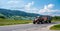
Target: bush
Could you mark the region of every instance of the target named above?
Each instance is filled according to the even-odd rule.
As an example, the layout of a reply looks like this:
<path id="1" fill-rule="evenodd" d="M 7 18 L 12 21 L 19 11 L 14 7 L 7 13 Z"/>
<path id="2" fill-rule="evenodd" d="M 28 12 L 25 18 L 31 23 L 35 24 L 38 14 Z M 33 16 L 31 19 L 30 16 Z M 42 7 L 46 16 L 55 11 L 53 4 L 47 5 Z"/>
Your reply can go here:
<path id="1" fill-rule="evenodd" d="M 0 16 L 0 18 L 5 19 L 5 17 L 4 16 Z"/>

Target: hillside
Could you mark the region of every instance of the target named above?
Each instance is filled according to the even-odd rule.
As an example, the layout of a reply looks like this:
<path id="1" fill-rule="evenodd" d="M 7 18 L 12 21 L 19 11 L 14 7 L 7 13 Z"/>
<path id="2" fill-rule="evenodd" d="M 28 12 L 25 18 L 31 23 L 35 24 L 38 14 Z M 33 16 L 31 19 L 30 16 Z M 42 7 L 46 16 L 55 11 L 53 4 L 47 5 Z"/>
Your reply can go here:
<path id="1" fill-rule="evenodd" d="M 0 17 L 1 17 L 5 18 L 3 17 L 10 19 L 20 20 L 24 19 L 25 20 L 30 20 L 37 16 L 42 16 L 38 14 L 37 14 L 24 12 L 25 11 L 16 10 L 4 9 L 0 9 L 0 15 L 1 13 Z M 2 17 L 2 15 L 3 15 L 3 16 Z"/>
<path id="2" fill-rule="evenodd" d="M 0 9 L 0 13 L 5 15 L 6 16 L 26 16 L 30 17 L 41 16 L 39 14 L 29 13 L 18 10 L 14 10 L 4 9 Z"/>

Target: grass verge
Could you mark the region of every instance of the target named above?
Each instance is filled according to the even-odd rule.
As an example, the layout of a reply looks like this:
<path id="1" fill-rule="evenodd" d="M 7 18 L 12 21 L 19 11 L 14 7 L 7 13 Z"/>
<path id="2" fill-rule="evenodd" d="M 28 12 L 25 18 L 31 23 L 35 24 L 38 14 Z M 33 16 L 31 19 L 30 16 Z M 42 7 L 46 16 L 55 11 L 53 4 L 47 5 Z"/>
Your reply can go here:
<path id="1" fill-rule="evenodd" d="M 60 24 L 56 25 L 55 25 L 50 28 L 50 30 L 60 30 Z"/>
<path id="2" fill-rule="evenodd" d="M 12 20 L 4 19 L 0 19 L 0 26 L 9 25 L 21 24 L 25 24 L 32 23 L 32 20 Z"/>

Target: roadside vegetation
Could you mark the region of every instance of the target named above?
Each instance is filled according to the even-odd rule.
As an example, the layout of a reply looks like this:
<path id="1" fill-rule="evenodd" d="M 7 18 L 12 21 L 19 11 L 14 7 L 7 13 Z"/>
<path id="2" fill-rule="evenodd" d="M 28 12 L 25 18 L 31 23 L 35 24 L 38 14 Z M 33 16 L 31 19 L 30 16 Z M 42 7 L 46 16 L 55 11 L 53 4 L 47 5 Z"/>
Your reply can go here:
<path id="1" fill-rule="evenodd" d="M 60 30 L 60 24 L 56 25 L 55 25 L 50 28 L 50 30 Z"/>
<path id="2" fill-rule="evenodd" d="M 0 26 L 8 25 L 12 25 L 21 24 L 25 24 L 32 23 L 32 18 L 31 17 L 27 17 L 19 16 L 6 16 L 2 14 L 0 14 Z M 30 18 L 31 18 L 31 19 L 30 20 Z"/>
<path id="3" fill-rule="evenodd" d="M 60 30 L 60 24 L 56 25 L 55 25 L 51 27 L 50 26 L 50 30 Z M 60 16 L 55 16 L 54 18 L 53 16 L 52 22 L 60 22 Z"/>
<path id="4" fill-rule="evenodd" d="M 60 16 L 56 16 L 52 17 L 52 22 L 55 22 L 60 21 Z"/>
<path id="5" fill-rule="evenodd" d="M 22 16 L 6 16 L 2 14 L 0 14 L 0 26 L 9 25 L 21 24 L 25 24 L 32 23 L 32 21 L 34 18 L 34 17 Z M 52 21 L 60 21 L 60 16 L 56 16 L 52 18 Z"/>
<path id="6" fill-rule="evenodd" d="M 0 18 L 0 26 L 7 25 L 12 25 L 21 24 L 25 24 L 32 23 L 32 21 L 30 20 L 15 20 L 3 19 Z"/>

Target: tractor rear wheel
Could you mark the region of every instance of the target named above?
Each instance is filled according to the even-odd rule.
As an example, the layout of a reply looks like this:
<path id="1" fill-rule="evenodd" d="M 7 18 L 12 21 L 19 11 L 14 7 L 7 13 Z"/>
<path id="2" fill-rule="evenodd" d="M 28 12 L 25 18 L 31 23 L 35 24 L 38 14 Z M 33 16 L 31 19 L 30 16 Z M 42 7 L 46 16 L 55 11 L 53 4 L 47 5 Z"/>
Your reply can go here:
<path id="1" fill-rule="evenodd" d="M 41 24 L 43 24 L 43 21 L 41 21 Z"/>
<path id="2" fill-rule="evenodd" d="M 48 22 L 51 23 L 51 21 Z"/>

